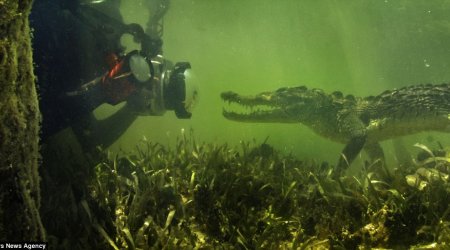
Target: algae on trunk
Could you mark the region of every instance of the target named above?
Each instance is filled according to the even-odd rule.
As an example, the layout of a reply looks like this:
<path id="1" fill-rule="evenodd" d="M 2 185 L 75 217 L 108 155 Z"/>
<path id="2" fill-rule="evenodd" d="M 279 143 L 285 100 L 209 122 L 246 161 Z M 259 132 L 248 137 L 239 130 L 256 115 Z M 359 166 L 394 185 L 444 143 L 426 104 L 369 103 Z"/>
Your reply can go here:
<path id="1" fill-rule="evenodd" d="M 32 55 L 28 17 L 31 8 L 32 0 L 6 0 L 0 2 L 0 146 L 0 241 L 45 240 L 45 234 L 39 214 L 40 194 L 39 185 L 38 162 L 39 125 L 40 117 L 33 70 Z"/>

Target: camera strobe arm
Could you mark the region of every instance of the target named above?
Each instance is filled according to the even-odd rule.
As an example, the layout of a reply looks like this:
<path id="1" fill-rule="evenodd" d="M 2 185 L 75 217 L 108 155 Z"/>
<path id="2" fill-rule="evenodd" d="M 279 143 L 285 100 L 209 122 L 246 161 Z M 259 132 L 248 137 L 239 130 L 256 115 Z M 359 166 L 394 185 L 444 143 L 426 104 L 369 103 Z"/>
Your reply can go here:
<path id="1" fill-rule="evenodd" d="M 132 35 L 136 42 L 141 43 L 141 52 L 150 58 L 151 58 L 161 53 L 162 49 L 162 41 L 160 37 L 155 38 L 150 36 L 144 32 L 143 28 L 139 24 L 133 23 L 129 24 L 125 24 L 121 21 L 109 16 L 98 10 L 92 7 L 85 5 L 86 6 L 81 6 L 73 13 L 84 23 L 92 27 L 92 29 L 103 33 L 111 34 L 115 33 L 117 37 L 119 37 L 124 34 L 128 34 Z"/>

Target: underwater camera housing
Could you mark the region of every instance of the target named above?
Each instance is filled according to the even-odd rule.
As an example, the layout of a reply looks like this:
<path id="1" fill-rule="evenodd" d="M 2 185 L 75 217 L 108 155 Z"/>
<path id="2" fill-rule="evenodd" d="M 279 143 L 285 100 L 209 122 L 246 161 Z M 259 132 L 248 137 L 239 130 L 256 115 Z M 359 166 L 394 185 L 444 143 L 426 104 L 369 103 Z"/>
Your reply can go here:
<path id="1" fill-rule="evenodd" d="M 134 94 L 128 98 L 127 102 L 139 115 L 162 115 L 168 110 L 173 110 L 179 119 L 188 119 L 192 117 L 191 110 L 197 101 L 198 93 L 191 71 L 191 66 L 189 62 L 179 62 L 174 65 L 169 61 L 164 59 L 160 54 L 151 59 L 147 58 L 138 51 L 133 51 L 127 57 L 131 74 L 139 90 Z"/>

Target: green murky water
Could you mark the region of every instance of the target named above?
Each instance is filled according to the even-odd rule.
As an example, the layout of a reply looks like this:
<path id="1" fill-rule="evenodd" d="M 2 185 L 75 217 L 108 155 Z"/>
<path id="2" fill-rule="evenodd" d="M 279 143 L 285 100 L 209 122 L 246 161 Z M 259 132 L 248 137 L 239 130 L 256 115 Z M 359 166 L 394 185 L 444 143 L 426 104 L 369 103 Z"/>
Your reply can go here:
<path id="1" fill-rule="evenodd" d="M 352 249 L 374 247 L 404 248 L 419 244 L 415 249 L 449 245 L 449 153 L 443 150 L 435 157 L 427 147 L 434 149 L 441 143 L 444 147 L 450 145 L 449 135 L 441 133 L 424 133 L 403 138 L 403 143 L 410 152 L 403 155 L 409 159 L 421 152 L 423 162 L 403 166 L 384 179 L 363 166 L 364 154 L 353 163 L 351 172 L 337 181 L 329 176 L 344 146 L 321 137 L 302 124 L 239 123 L 227 120 L 222 116 L 221 92 L 231 90 L 244 94 L 253 94 L 282 87 L 299 85 L 361 96 L 376 95 L 386 90 L 415 84 L 450 82 L 450 1 L 438 0 L 341 0 L 173 0 L 164 20 L 164 56 L 174 62 L 189 61 L 196 75 L 200 100 L 190 120 L 179 120 L 171 111 L 162 116 L 140 116 L 111 147 L 95 156 L 68 147 L 66 155 L 59 156 L 61 147 L 76 141 L 73 134 L 58 136 L 53 142 L 55 149 L 43 147 L 42 186 L 42 216 L 51 244 L 62 249 L 84 249 L 88 246 L 115 249 L 161 249 L 213 249 L 258 249 L 307 249 Z M 149 15 L 143 0 L 123 0 L 121 10 L 126 23 L 146 24 Z M 398 167 L 391 140 L 381 143 L 388 157 L 388 168 Z M 121 107 L 104 104 L 95 110 L 96 118 L 106 118 Z M 123 37 L 123 43 L 129 51 L 140 48 L 130 37 Z M 416 142 L 427 146 L 415 147 Z"/>
<path id="2" fill-rule="evenodd" d="M 312 88 L 321 88 L 327 91 L 339 90 L 347 94 L 362 95 L 375 95 L 385 90 L 414 84 L 447 82 L 450 77 L 450 17 L 446 14 L 450 9 L 450 1 L 346 1 L 250 0 L 241 1 L 237 0 L 181 0 L 173 2 L 164 20 L 164 56 L 173 61 L 190 61 L 197 77 L 200 94 L 200 101 L 194 112 L 191 120 L 178 120 L 171 112 L 162 117 L 140 117 L 111 148 L 111 150 L 133 150 L 137 141 L 144 136 L 151 140 L 165 144 L 173 143 L 182 130 L 188 131 L 192 128 L 200 141 L 236 144 L 241 140 L 253 140 L 262 141 L 269 136 L 268 142 L 283 152 L 292 153 L 299 157 L 334 162 L 343 146 L 319 137 L 302 125 L 288 124 L 251 124 L 228 121 L 221 116 L 223 104 L 219 96 L 221 91 L 230 90 L 246 94 L 251 94 L 286 86 L 305 85 Z M 122 1 L 122 13 L 126 22 L 146 23 L 148 14 L 140 1 Z M 414 150 L 412 145 L 417 142 L 434 145 L 437 138 L 443 143 L 450 141 L 447 135 L 429 133 L 405 138 L 408 149 Z M 95 112 L 99 117 L 106 116 L 116 108 L 104 105 Z M 391 142 L 383 142 L 388 154 Z M 131 48 L 130 40 L 124 39 L 126 45 Z"/>

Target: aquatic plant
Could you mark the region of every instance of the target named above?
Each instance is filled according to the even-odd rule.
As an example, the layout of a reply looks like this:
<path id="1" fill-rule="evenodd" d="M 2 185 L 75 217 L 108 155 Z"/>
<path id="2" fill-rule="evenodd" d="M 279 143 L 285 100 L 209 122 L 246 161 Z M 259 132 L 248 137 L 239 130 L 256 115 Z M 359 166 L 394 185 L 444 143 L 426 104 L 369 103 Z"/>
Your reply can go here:
<path id="1" fill-rule="evenodd" d="M 244 142 L 237 148 L 225 144 L 197 143 L 193 135 L 182 134 L 174 147 L 169 147 L 143 139 L 132 154 L 112 155 L 104 151 L 86 187 L 86 195 L 76 208 L 86 228 L 85 232 L 93 234 L 84 238 L 100 246 L 115 249 L 209 249 L 213 248 L 236 249 L 326 249 L 331 248 L 348 249 L 378 247 L 383 248 L 425 247 L 430 246 L 442 247 L 450 245 L 450 213 L 448 202 L 450 195 L 448 149 L 445 156 L 428 155 L 416 161 L 415 165 L 400 169 L 392 169 L 388 177 L 373 171 L 379 171 L 367 164 L 357 176 L 342 177 L 339 182 L 331 178 L 332 168 L 329 164 L 301 161 L 290 155 L 282 155 L 265 141 L 261 144 Z M 422 178 L 423 169 L 436 174 Z M 417 181 L 412 183 L 410 179 L 417 174 Z M 426 185 L 422 188 L 421 181 L 426 181 Z"/>

